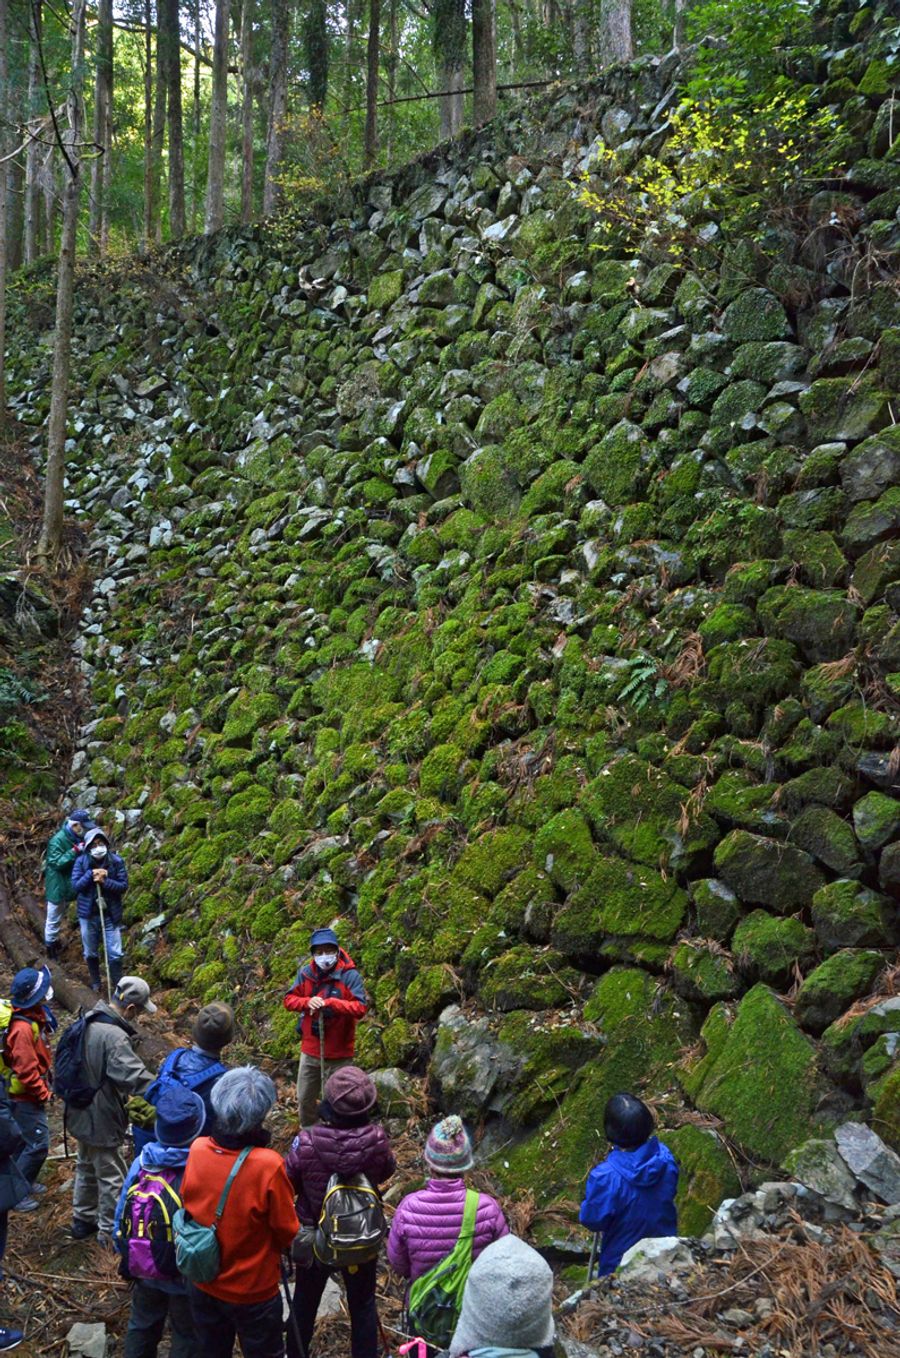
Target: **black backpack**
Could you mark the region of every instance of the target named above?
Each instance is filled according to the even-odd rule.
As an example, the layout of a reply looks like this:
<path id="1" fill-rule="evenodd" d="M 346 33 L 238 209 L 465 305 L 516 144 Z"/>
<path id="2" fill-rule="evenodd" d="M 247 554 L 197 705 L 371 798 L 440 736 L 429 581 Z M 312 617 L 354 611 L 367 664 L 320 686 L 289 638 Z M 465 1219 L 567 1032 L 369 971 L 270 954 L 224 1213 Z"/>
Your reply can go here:
<path id="1" fill-rule="evenodd" d="M 100 1012 L 91 1011 L 86 1014 L 80 1009 L 78 1016 L 61 1034 L 55 1051 L 53 1087 L 54 1093 L 67 1105 L 81 1110 L 89 1107 L 99 1089 L 98 1085 L 88 1083 L 84 1065 L 84 1047 L 88 1024 L 97 1021 L 114 1023 L 115 1019 Z"/>
<path id="2" fill-rule="evenodd" d="M 336 1173 L 330 1177 L 313 1243 L 313 1249 L 317 1260 L 331 1267 L 345 1268 L 377 1258 L 381 1243 L 387 1233 L 387 1224 L 379 1195 L 363 1173 L 343 1177 Z"/>

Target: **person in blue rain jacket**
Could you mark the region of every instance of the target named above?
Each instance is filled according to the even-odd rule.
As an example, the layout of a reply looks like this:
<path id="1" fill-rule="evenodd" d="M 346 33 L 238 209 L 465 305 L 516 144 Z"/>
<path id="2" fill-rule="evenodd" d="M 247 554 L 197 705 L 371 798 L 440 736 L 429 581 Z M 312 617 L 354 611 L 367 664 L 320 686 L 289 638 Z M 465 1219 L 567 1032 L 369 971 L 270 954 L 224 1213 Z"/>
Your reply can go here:
<path id="1" fill-rule="evenodd" d="M 71 883 L 75 896 L 83 949 L 92 989 L 99 992 L 101 983 L 100 956 L 101 920 L 98 890 L 102 892 L 106 947 L 112 988 L 117 985 L 123 970 L 121 926 L 123 915 L 123 897 L 128 885 L 128 875 L 123 859 L 110 849 L 108 838 L 98 826 L 85 833 L 84 849 L 76 859 L 72 871 Z"/>
<path id="2" fill-rule="evenodd" d="M 641 1239 L 677 1235 L 677 1214 L 674 1201 L 678 1184 L 679 1168 L 669 1149 L 655 1137 L 653 1114 L 642 1101 L 627 1093 L 619 1093 L 608 1100 L 604 1114 L 604 1133 L 612 1148 L 607 1158 L 590 1171 L 579 1216 L 581 1223 L 592 1231 L 603 1233 L 598 1268 L 599 1277 L 613 1273 L 627 1250 Z"/>

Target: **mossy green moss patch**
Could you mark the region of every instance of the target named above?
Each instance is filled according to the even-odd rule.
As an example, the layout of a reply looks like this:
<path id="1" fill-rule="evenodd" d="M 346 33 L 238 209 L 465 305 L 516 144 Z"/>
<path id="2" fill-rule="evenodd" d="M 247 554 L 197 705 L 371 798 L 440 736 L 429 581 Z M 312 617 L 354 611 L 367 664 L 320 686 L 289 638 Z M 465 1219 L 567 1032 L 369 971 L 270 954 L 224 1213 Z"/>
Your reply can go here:
<path id="1" fill-rule="evenodd" d="M 676 1200 L 679 1234 L 685 1236 L 699 1236 L 705 1233 L 720 1202 L 739 1195 L 741 1186 L 732 1158 L 716 1132 L 688 1124 L 678 1128 L 659 1131 L 659 1139 L 670 1149 L 680 1167 L 679 1185 Z"/>
<path id="2" fill-rule="evenodd" d="M 814 955 L 816 941 L 812 930 L 795 917 L 779 918 L 757 909 L 739 923 L 732 938 L 732 952 L 739 967 L 750 976 L 780 986 L 788 982 L 795 966 L 807 964 Z"/>
<path id="3" fill-rule="evenodd" d="M 813 1046 L 796 1025 L 788 1010 L 766 986 L 757 984 L 733 1009 L 721 1004 L 714 1007 L 701 1032 L 706 1054 L 682 1075 L 685 1088 L 698 1107 L 721 1118 L 727 1133 L 752 1155 L 772 1164 L 780 1164 L 789 1150 L 808 1136 L 822 1086 Z"/>

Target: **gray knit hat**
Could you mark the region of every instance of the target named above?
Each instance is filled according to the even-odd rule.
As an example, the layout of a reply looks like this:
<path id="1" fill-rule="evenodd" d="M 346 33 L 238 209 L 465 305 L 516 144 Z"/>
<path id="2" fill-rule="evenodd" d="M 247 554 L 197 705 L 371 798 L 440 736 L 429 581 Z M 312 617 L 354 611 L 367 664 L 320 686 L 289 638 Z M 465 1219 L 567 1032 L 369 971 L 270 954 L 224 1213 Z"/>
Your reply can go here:
<path id="1" fill-rule="evenodd" d="M 489 1347 L 521 1349 L 535 1349 L 551 1345 L 555 1336 L 552 1309 L 553 1275 L 551 1268 L 537 1252 L 516 1236 L 508 1235 L 489 1245 L 478 1257 L 472 1267 L 466 1283 L 460 1317 L 449 1348 L 450 1358 L 469 1353 L 475 1349 Z"/>

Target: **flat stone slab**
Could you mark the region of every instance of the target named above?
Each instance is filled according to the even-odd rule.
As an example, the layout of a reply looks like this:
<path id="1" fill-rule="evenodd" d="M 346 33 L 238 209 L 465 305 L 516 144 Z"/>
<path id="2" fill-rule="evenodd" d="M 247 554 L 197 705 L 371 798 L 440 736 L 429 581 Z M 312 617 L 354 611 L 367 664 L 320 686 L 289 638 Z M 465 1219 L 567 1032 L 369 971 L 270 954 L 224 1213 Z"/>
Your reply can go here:
<path id="1" fill-rule="evenodd" d="M 868 1127 L 860 1123 L 848 1122 L 836 1129 L 835 1140 L 841 1156 L 854 1177 L 885 1203 L 892 1205 L 900 1202 L 900 1157 L 893 1151 Z"/>

